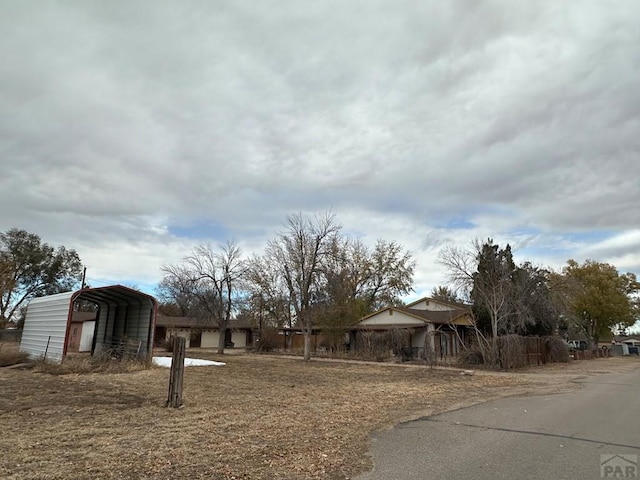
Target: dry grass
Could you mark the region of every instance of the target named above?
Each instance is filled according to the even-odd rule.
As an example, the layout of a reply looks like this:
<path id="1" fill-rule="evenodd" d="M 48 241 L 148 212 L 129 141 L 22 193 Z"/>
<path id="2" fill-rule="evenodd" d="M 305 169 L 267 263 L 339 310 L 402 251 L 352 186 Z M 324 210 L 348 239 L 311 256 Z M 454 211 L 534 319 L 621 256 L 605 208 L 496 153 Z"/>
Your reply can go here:
<path id="1" fill-rule="evenodd" d="M 28 358 L 27 354 L 19 351 L 19 343 L 0 343 L 0 367 L 4 367 L 19 364 L 25 362 Z"/>
<path id="2" fill-rule="evenodd" d="M 504 395 L 540 388 L 549 383 L 543 375 L 499 374 L 484 373 L 466 377 L 455 371 L 431 370 L 427 367 L 316 361 L 306 364 L 299 360 L 255 355 L 230 356 L 198 355 L 227 362 L 226 367 L 190 367 L 185 371 L 184 409 L 164 409 L 169 370 L 157 368 L 108 375 L 96 373 L 57 376 L 30 371 L 0 370 L 0 417 L 4 431 L 0 443 L 0 478 L 16 480 L 29 479 L 274 479 L 346 478 L 371 466 L 366 454 L 370 432 L 408 419 Z"/>
<path id="3" fill-rule="evenodd" d="M 150 368 L 150 364 L 133 358 L 115 359 L 105 356 L 92 357 L 88 355 L 80 355 L 76 356 L 67 356 L 63 363 L 41 362 L 36 363 L 33 369 L 35 372 L 56 375 L 84 374 L 95 373 L 130 373 Z"/>

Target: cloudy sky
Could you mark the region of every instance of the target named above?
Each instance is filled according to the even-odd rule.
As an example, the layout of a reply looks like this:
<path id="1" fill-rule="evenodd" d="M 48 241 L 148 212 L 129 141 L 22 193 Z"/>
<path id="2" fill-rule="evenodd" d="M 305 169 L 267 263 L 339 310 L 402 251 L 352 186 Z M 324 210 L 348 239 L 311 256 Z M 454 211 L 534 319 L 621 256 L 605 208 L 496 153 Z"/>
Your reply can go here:
<path id="1" fill-rule="evenodd" d="M 158 1 L 108 2 L 2 0 L 0 30 L 0 232 L 16 226 L 38 234 L 47 242 L 76 249 L 87 267 L 92 286 L 123 282 L 151 291 L 161 276 L 160 265 L 178 261 L 198 243 L 237 240 L 247 254 L 259 251 L 281 229 L 288 213 L 334 211 L 345 232 L 371 244 L 378 238 L 398 241 L 417 259 L 414 299 L 445 281 L 436 257 L 443 246 L 491 237 L 501 245 L 510 242 L 518 259 L 559 268 L 570 258 L 612 262 L 622 271 L 640 272 L 640 4 L 636 1 L 423 1 L 381 0 Z"/>

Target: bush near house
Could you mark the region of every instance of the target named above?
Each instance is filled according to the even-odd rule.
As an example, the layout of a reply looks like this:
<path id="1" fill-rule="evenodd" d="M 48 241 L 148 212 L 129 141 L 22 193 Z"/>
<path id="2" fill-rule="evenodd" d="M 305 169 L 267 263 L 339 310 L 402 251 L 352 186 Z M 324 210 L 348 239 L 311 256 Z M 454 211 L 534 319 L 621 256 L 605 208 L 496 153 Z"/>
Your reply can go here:
<path id="1" fill-rule="evenodd" d="M 569 351 L 563 340 L 558 336 L 528 337 L 517 335 L 505 335 L 498 337 L 497 345 L 497 367 L 507 370 L 549 363 L 569 362 Z M 460 364 L 477 366 L 485 364 L 482 349 L 475 343 L 459 356 Z"/>

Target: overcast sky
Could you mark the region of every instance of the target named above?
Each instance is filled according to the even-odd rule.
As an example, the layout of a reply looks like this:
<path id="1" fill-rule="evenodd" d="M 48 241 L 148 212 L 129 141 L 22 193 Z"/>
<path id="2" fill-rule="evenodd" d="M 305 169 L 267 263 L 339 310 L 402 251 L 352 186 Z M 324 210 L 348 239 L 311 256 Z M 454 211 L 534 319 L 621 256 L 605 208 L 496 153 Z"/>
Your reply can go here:
<path id="1" fill-rule="evenodd" d="M 444 245 L 491 237 L 500 244 L 511 243 L 517 259 L 559 268 L 570 258 L 611 262 L 622 271 L 640 272 L 640 3 L 636 1 L 349 1 L 137 1 L 117 2 L 0 0 L 0 232 L 16 226 L 40 235 L 45 242 L 78 250 L 93 287 L 122 282 L 151 291 L 161 276 L 160 265 L 179 261 L 196 243 L 238 240 L 246 254 L 260 253 L 291 213 L 334 211 L 345 232 L 372 244 L 378 238 L 397 241 L 412 252 L 417 262 L 414 299 L 446 281 L 436 258 Z"/>

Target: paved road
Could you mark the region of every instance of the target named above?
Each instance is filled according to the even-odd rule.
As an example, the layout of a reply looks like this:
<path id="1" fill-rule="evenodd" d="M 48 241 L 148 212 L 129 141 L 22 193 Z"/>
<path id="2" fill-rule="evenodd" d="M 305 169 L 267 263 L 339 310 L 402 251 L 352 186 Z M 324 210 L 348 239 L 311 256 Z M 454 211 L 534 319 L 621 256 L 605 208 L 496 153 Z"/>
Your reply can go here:
<path id="1" fill-rule="evenodd" d="M 564 394 L 507 398 L 399 425 L 392 430 L 378 433 L 373 437 L 371 454 L 375 465 L 374 471 L 358 476 L 356 480 L 463 479 L 601 479 L 601 455 L 627 455 L 623 458 L 614 458 L 605 465 L 611 467 L 607 474 L 629 474 L 634 454 L 640 459 L 640 362 L 639 368 L 629 373 L 591 376 L 580 380 L 584 388 Z"/>

